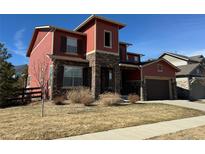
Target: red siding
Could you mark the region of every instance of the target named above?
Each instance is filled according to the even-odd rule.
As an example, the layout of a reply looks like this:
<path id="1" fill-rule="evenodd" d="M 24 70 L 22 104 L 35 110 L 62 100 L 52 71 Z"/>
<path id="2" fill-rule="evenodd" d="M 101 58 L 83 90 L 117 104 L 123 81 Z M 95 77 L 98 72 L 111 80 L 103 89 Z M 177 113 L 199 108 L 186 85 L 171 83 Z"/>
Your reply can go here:
<path id="1" fill-rule="evenodd" d="M 38 45 L 41 40 L 45 37 L 48 32 L 48 30 L 44 30 L 46 31 L 38 31 L 37 36 L 32 49 L 33 49 L 37 46 L 35 45 Z"/>
<path id="2" fill-rule="evenodd" d="M 28 73 L 28 74 L 31 78 L 30 83 L 30 87 L 37 87 L 39 86 L 38 81 L 36 77 L 37 76 L 39 76 L 38 66 L 43 63 L 43 60 L 46 64 L 47 67 L 48 65 L 48 70 L 46 74 L 46 79 L 48 82 L 49 78 L 49 72 L 50 64 L 52 64 L 51 60 L 50 59 L 47 55 L 47 54 L 51 54 L 52 46 L 52 32 L 47 32 L 48 35 L 45 37 L 31 53 L 29 58 Z"/>
<path id="3" fill-rule="evenodd" d="M 138 69 L 134 70 L 128 70 L 126 71 L 127 75 L 127 79 L 130 80 L 140 80 L 140 70 Z"/>
<path id="4" fill-rule="evenodd" d="M 79 32 L 81 32 L 85 33 L 87 36 L 86 43 L 87 41 L 86 46 L 86 53 L 87 53 L 91 51 L 95 50 L 95 34 L 96 26 L 95 22 L 91 22 L 87 24 L 88 25 Z"/>
<path id="5" fill-rule="evenodd" d="M 119 47 L 120 47 L 121 57 L 120 56 L 121 60 L 122 61 L 126 61 L 127 50 L 127 46 L 124 44 L 120 44 Z"/>
<path id="6" fill-rule="evenodd" d="M 118 39 L 118 30 L 119 30 L 117 26 L 115 25 L 98 20 L 97 19 L 96 32 L 96 48 L 97 50 L 101 50 L 111 52 L 118 53 L 118 48 L 119 44 Z M 104 33 L 105 29 L 107 31 L 111 31 L 112 33 L 112 48 L 108 48 L 104 47 Z"/>
<path id="7" fill-rule="evenodd" d="M 146 66 L 144 67 L 143 68 L 143 76 L 153 76 L 168 77 L 173 77 L 174 79 L 176 70 L 171 66 L 167 63 L 163 61 L 160 61 Z M 158 70 L 157 65 L 160 64 L 163 66 L 163 72 L 158 72 Z"/>
<path id="8" fill-rule="evenodd" d="M 79 57 L 83 58 L 85 57 L 86 43 L 86 36 L 84 36 L 76 34 L 65 32 L 56 30 L 54 34 L 54 53 L 55 55 L 68 56 Z M 83 51 L 79 53 L 82 53 L 80 54 L 75 55 L 71 54 L 68 54 L 59 50 L 61 50 L 61 36 L 69 37 L 73 37 L 79 39 L 81 39 L 83 41 L 82 48 Z"/>

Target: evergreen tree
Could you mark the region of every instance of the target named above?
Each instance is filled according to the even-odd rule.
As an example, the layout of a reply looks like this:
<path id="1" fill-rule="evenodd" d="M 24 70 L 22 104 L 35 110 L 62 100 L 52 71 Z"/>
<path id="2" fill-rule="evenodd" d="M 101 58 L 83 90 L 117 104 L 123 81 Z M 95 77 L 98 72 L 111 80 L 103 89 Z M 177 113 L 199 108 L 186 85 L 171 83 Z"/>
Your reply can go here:
<path id="1" fill-rule="evenodd" d="M 15 92 L 15 91 L 17 87 L 17 80 L 14 78 L 15 74 L 15 70 L 13 65 L 7 61 L 11 56 L 11 54 L 9 54 L 7 50 L 4 46 L 4 44 L 0 43 L 0 106 L 7 106 L 6 101 L 7 98 L 12 97 Z"/>

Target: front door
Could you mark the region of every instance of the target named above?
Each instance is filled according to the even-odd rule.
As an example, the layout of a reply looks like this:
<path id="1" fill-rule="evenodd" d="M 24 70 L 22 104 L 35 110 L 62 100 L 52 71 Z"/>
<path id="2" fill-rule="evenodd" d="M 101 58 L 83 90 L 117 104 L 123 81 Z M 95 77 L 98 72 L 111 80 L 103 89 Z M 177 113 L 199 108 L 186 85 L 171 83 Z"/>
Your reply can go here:
<path id="1" fill-rule="evenodd" d="M 102 67 L 101 70 L 101 93 L 112 91 L 113 91 L 113 69 L 108 68 L 106 67 Z"/>

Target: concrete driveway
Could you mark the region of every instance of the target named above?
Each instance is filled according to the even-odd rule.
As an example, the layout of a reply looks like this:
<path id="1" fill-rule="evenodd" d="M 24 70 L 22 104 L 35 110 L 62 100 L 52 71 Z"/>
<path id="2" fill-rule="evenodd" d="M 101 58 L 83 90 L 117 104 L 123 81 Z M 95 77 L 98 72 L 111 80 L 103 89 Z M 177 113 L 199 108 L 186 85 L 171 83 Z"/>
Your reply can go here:
<path id="1" fill-rule="evenodd" d="M 140 103 L 159 103 L 172 105 L 184 107 L 198 110 L 203 111 L 205 111 L 205 104 L 197 102 L 196 100 L 196 102 L 192 102 L 188 100 L 158 100 L 156 101 L 140 101 Z M 203 102 L 203 101 L 205 102 L 205 101 L 205 100 L 200 100 Z"/>

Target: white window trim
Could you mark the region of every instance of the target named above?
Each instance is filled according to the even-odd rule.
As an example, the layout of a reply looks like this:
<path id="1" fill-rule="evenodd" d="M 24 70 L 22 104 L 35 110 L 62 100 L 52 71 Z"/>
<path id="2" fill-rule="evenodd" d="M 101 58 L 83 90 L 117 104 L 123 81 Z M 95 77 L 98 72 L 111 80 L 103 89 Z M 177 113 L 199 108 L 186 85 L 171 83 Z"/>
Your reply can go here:
<path id="1" fill-rule="evenodd" d="M 112 49 L 112 32 L 107 30 L 104 30 L 104 47 L 106 48 L 108 48 Z M 110 46 L 106 46 L 105 43 L 105 33 L 107 33 L 105 32 L 110 33 Z"/>

